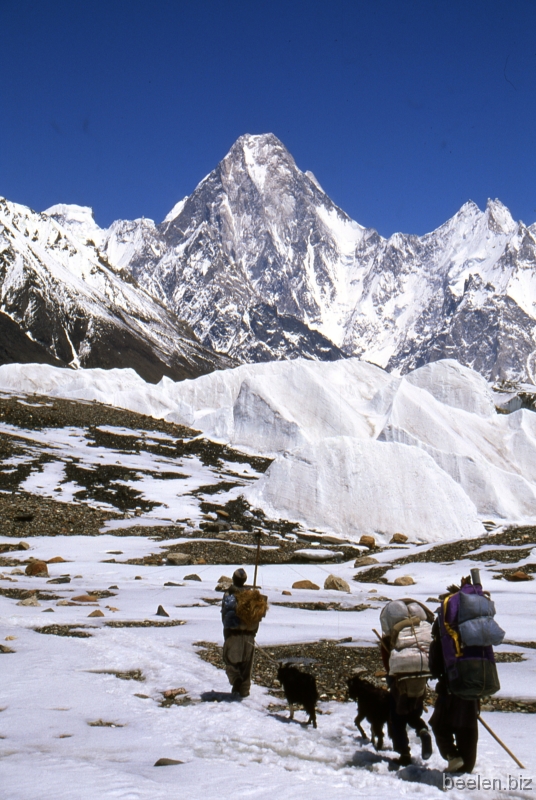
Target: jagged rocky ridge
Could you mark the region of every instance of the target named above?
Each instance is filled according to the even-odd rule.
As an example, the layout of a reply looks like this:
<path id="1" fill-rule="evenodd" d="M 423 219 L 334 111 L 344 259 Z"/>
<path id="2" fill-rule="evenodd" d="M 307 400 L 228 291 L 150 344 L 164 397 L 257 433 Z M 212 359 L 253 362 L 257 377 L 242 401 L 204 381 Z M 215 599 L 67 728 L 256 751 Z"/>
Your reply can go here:
<path id="1" fill-rule="evenodd" d="M 273 135 L 241 136 L 217 168 L 201 182 L 191 196 L 178 203 L 162 224 L 117 222 L 103 237 L 102 248 L 112 262 L 130 271 L 139 283 L 186 318 L 203 342 L 247 362 L 292 357 L 297 354 L 323 359 L 354 355 L 402 373 L 438 358 L 453 357 L 492 380 L 533 380 L 536 360 L 536 228 L 515 222 L 500 201 L 489 201 L 484 213 L 471 201 L 438 230 L 421 237 L 396 233 L 387 240 L 356 223 L 332 203 L 311 173 L 302 173 L 280 141 Z M 298 332 L 289 330 L 289 318 L 304 326 Z M 326 338 L 313 342 L 313 332 Z"/>
<path id="2" fill-rule="evenodd" d="M 184 319 L 206 349 L 221 352 L 238 361 L 253 362 L 299 357 L 330 361 L 354 355 L 401 374 L 434 360 L 453 357 L 495 382 L 523 381 L 533 383 L 536 368 L 536 227 L 515 222 L 500 201 L 490 201 L 483 212 L 471 201 L 439 229 L 422 237 L 397 233 L 387 239 L 351 220 L 323 191 L 312 173 L 299 171 L 291 155 L 273 134 L 240 137 L 220 164 L 201 182 L 191 195 L 178 203 L 160 225 L 150 220 L 116 221 L 107 231 L 96 227 L 89 209 L 56 205 L 43 215 L 61 227 L 74 247 L 100 269 L 109 269 L 117 282 L 132 281 L 150 296 L 172 326 Z M 9 312 L 2 294 L 2 310 L 24 325 L 24 316 L 14 302 Z M 32 332 L 34 338 L 57 357 L 58 346 L 50 347 Z M 47 254 L 56 259 L 58 247 L 48 241 Z M 143 336 L 155 327 L 148 321 Z M 92 363 L 102 366 L 100 353 Z"/>
<path id="3" fill-rule="evenodd" d="M 233 366 L 235 362 L 204 347 L 186 323 L 177 318 L 173 312 L 138 286 L 130 274 L 113 269 L 89 235 L 93 228 L 99 233 L 89 210 L 76 207 L 56 207 L 47 214 L 38 214 L 25 207 L 0 200 L 0 363 L 35 362 L 77 367 L 132 367 L 148 381 L 156 382 L 164 375 L 178 380 Z M 65 210 L 69 216 L 68 224 L 63 226 Z"/>

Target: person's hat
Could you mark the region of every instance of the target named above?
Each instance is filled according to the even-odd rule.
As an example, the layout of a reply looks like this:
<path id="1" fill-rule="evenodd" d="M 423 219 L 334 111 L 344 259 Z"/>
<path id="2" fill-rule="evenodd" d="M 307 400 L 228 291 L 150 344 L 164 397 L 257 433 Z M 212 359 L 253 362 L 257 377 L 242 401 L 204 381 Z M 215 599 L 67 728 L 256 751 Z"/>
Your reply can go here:
<path id="1" fill-rule="evenodd" d="M 238 586 L 243 586 L 247 579 L 247 574 L 243 568 L 238 568 L 233 574 L 233 583 Z"/>

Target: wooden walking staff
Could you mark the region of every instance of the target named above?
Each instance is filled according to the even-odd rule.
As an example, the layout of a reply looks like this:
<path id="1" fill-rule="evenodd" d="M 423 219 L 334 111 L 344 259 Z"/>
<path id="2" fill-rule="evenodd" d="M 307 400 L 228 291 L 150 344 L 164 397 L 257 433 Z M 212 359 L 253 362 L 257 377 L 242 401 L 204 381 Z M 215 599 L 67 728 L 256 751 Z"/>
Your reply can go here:
<path id="1" fill-rule="evenodd" d="M 490 734 L 503 748 L 519 767 L 523 769 L 526 769 L 524 765 L 523 765 L 506 745 L 502 741 L 482 718 L 478 713 L 477 718 L 483 726 Z"/>
<path id="2" fill-rule="evenodd" d="M 254 576 L 253 588 L 256 588 L 257 574 L 260 557 L 260 551 L 261 535 L 262 535 L 261 531 L 256 531 L 255 536 L 256 534 L 257 540 L 257 545 L 255 565 Z"/>
<path id="3" fill-rule="evenodd" d="M 379 641 L 381 645 L 389 655 L 389 651 L 382 638 L 376 629 L 372 629 L 375 634 L 379 640 Z"/>

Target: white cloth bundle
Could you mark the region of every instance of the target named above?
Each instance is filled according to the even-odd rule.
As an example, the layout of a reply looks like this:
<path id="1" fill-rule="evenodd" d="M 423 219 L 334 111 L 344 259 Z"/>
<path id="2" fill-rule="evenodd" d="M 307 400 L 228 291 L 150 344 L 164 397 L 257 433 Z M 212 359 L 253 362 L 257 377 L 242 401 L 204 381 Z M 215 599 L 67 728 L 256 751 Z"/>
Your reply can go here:
<path id="1" fill-rule="evenodd" d="M 401 629 L 398 634 L 395 645 L 395 650 L 400 650 L 411 647 L 416 647 L 428 651 L 432 637 L 432 627 L 430 623 L 422 621 L 417 626 L 408 626 Z"/>

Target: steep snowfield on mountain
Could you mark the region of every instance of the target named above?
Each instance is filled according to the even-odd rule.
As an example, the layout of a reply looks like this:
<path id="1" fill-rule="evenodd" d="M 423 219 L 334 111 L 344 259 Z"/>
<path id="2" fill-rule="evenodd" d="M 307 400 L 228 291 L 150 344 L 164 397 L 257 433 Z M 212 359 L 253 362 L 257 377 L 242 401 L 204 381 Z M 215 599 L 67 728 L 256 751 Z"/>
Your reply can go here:
<path id="1" fill-rule="evenodd" d="M 514 221 L 500 201 L 489 201 L 484 213 L 471 201 L 436 231 L 421 237 L 397 233 L 387 239 L 353 221 L 329 199 L 311 173 L 301 172 L 281 142 L 273 134 L 240 137 L 220 164 L 199 185 L 190 196 L 180 201 L 160 225 L 143 221 L 114 223 L 100 245 L 110 262 L 130 271 L 139 283 L 186 319 L 204 343 L 248 362 L 302 356 L 323 359 L 354 355 L 402 373 L 439 358 L 453 357 L 492 380 L 533 379 L 536 369 L 536 229 Z M 287 329 L 291 319 L 304 325 L 299 338 Z M 312 331 L 323 338 L 321 343 L 312 341 Z"/>
<path id="2" fill-rule="evenodd" d="M 25 207 L 0 200 L 0 310 L 12 323 L 3 318 L 3 330 L 18 328 L 14 340 L 2 346 L 1 361 L 48 361 L 72 366 L 133 367 L 147 380 L 157 381 L 165 374 L 177 379 L 197 376 L 215 368 L 231 366 L 234 362 L 204 348 L 189 328 L 162 304 L 138 287 L 130 275 L 113 269 L 99 253 L 96 246 L 104 234 L 94 222 L 90 209 L 73 206 L 56 206 L 40 215 Z"/>
<path id="3" fill-rule="evenodd" d="M 130 370 L 59 370 L 46 365 L 5 365 L 0 368 L 0 389 L 99 401 L 191 426 L 212 438 L 276 460 L 246 494 L 251 503 L 266 509 L 267 513 L 358 538 L 365 531 L 374 533 L 384 542 L 395 532 L 407 532 L 425 542 L 483 534 L 482 520 L 536 522 L 536 414 L 523 408 L 510 414 L 496 413 L 493 391 L 479 374 L 449 359 L 427 365 L 401 378 L 353 358 L 330 363 L 302 360 L 248 365 L 176 383 L 164 378 L 157 386 L 149 386 Z"/>

